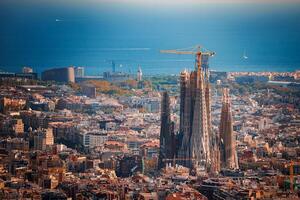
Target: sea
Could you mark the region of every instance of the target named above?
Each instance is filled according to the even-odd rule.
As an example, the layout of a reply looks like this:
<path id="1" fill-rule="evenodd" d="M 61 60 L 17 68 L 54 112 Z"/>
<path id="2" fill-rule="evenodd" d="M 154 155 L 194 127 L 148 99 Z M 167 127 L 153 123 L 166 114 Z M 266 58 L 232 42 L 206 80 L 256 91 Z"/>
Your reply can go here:
<path id="1" fill-rule="evenodd" d="M 4 71 L 19 72 L 23 66 L 29 66 L 39 73 L 50 68 L 72 66 L 83 66 L 87 75 L 100 75 L 105 71 L 111 70 L 113 61 L 116 66 L 116 70 L 135 74 L 140 65 L 144 75 L 167 75 L 176 74 L 185 69 L 194 69 L 194 55 L 162 54 L 159 50 L 172 49 L 180 49 L 200 45 L 206 49 L 215 52 L 215 56 L 210 58 L 210 69 L 220 71 L 294 71 L 300 69 L 300 3 L 225 3 L 197 4 L 193 5 L 185 4 L 176 5 L 155 3 L 155 4 L 126 3 L 115 1 L 88 0 L 84 1 L 59 0 L 22 0 L 0 0 L 0 70 Z"/>

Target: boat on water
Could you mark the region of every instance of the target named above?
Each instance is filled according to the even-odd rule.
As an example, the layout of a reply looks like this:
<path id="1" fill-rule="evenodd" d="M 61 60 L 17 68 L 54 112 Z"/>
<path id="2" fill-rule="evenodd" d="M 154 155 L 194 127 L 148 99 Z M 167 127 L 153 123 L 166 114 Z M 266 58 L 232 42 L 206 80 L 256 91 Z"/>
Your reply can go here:
<path id="1" fill-rule="evenodd" d="M 247 57 L 246 52 L 244 49 L 243 58 L 244 59 L 248 59 L 248 55 Z"/>

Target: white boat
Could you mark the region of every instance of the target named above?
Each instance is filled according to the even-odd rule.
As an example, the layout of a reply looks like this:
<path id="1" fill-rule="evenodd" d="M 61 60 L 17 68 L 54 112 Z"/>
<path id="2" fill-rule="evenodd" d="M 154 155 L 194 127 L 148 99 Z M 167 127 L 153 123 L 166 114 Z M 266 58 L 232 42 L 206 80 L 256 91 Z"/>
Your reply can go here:
<path id="1" fill-rule="evenodd" d="M 248 59 L 248 55 L 247 57 L 245 50 L 243 56 L 244 59 Z"/>

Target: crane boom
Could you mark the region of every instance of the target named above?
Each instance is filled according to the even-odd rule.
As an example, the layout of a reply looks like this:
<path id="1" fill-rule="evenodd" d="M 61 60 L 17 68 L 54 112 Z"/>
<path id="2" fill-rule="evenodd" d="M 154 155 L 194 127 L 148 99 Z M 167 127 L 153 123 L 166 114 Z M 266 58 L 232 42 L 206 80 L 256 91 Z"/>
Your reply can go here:
<path id="1" fill-rule="evenodd" d="M 160 49 L 160 53 L 176 54 L 187 55 L 195 55 L 196 59 L 195 64 L 197 65 L 195 65 L 198 70 L 201 68 L 202 60 L 202 55 L 209 56 L 214 56 L 215 54 L 215 52 L 209 51 L 205 49 L 201 50 L 201 46 L 199 45 L 197 45 L 192 47 L 180 49 L 161 50 Z"/>
<path id="2" fill-rule="evenodd" d="M 164 53 L 177 54 L 187 54 L 196 55 L 198 54 L 211 56 L 215 55 L 215 52 L 209 51 L 203 48 L 202 48 L 201 47 L 200 45 L 196 45 L 196 46 L 180 49 L 161 50 L 160 49 L 160 53 Z M 202 49 L 203 49 L 204 50 L 200 50 Z"/>
<path id="3" fill-rule="evenodd" d="M 162 53 L 177 54 L 195 54 L 195 52 L 191 51 L 184 51 L 170 50 L 163 50 L 159 51 Z"/>
<path id="4" fill-rule="evenodd" d="M 161 50 L 160 53 L 164 53 L 175 54 L 181 54 L 194 55 L 198 54 L 212 56 L 216 53 L 212 52 L 199 52 L 189 51 L 185 51 L 169 50 Z"/>

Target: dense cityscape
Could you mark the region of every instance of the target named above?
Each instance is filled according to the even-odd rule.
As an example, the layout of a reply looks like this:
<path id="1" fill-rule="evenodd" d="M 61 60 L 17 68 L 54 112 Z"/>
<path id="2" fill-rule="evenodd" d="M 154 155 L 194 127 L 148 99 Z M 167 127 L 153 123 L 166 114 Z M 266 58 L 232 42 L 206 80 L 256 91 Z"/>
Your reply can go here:
<path id="1" fill-rule="evenodd" d="M 142 66 L 136 66 L 136 74 L 131 74 L 117 71 L 113 62 L 111 71 L 104 72 L 102 76 L 85 76 L 85 67 L 74 67 L 54 68 L 46 70 L 40 76 L 30 67 L 23 67 L 22 72 L 14 73 L 4 71 L 0 73 L 0 135 L 0 199 L 102 199 L 175 200 L 210 199 L 214 200 L 231 199 L 299 199 L 300 191 L 300 71 L 290 72 L 225 72 L 209 70 L 209 58 L 215 54 L 198 50 L 191 53 L 196 57 L 194 71 L 183 70 L 179 75 L 151 76 L 143 75 Z M 169 50 L 163 53 L 183 53 Z"/>
<path id="2" fill-rule="evenodd" d="M 300 0 L 21 0 L 0 0 L 0 200 L 300 200 Z"/>

